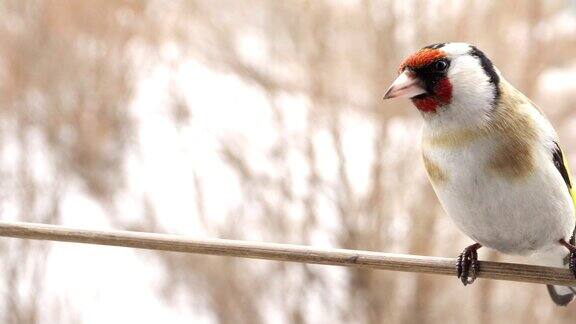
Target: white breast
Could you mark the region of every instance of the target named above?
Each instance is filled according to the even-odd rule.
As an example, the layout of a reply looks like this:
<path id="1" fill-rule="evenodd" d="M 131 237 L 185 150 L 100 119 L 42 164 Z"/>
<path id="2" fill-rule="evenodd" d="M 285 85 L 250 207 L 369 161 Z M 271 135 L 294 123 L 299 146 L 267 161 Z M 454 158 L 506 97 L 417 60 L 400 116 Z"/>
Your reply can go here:
<path id="1" fill-rule="evenodd" d="M 558 244 L 560 238 L 569 239 L 575 226 L 574 209 L 568 190 L 561 176 L 554 166 L 549 151 L 544 147 L 538 148 L 534 154 L 536 168 L 528 175 L 520 178 L 507 178 L 488 172 L 486 166 L 497 144 L 495 138 L 486 137 L 473 140 L 465 145 L 451 148 L 422 144 L 423 155 L 445 174 L 445 180 L 433 182 L 434 189 L 441 203 L 448 214 L 463 231 L 474 240 L 484 245 L 509 254 L 531 254 Z"/>

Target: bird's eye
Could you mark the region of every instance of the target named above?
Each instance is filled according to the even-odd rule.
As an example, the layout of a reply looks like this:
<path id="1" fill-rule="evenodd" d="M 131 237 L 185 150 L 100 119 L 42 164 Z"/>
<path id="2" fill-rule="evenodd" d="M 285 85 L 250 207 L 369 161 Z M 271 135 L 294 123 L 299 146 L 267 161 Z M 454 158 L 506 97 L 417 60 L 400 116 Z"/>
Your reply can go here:
<path id="1" fill-rule="evenodd" d="M 449 64 L 448 63 L 446 60 L 440 60 L 435 62 L 433 67 L 436 72 L 443 72 L 447 69 Z"/>

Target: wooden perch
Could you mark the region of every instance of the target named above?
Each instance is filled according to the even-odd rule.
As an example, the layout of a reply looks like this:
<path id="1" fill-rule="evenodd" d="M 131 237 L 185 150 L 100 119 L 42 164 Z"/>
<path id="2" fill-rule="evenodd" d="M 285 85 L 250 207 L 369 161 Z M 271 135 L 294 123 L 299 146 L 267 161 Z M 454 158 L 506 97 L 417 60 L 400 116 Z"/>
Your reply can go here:
<path id="1" fill-rule="evenodd" d="M 102 231 L 78 229 L 52 225 L 12 222 L 0 222 L 0 236 L 18 238 L 81 243 L 127 247 L 142 249 L 237 257 L 341 266 L 345 266 L 397 271 L 437 274 L 456 276 L 455 258 L 432 257 L 340 249 L 331 249 L 308 246 L 220 239 L 195 239 L 180 235 L 171 235 L 141 232 L 117 231 Z M 496 262 L 481 261 L 478 277 L 482 278 L 559 285 L 576 286 L 576 281 L 570 271 L 566 269 Z"/>

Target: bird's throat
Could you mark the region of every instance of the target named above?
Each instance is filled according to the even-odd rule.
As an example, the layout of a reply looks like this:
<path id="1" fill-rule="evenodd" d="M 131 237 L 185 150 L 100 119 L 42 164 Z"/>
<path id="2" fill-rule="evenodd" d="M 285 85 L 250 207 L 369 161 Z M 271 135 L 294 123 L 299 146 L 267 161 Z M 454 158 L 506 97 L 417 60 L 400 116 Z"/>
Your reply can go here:
<path id="1" fill-rule="evenodd" d="M 436 110 L 440 104 L 437 99 L 432 96 L 425 96 L 427 97 L 417 98 L 413 98 L 412 101 L 416 108 L 424 112 L 436 112 Z"/>

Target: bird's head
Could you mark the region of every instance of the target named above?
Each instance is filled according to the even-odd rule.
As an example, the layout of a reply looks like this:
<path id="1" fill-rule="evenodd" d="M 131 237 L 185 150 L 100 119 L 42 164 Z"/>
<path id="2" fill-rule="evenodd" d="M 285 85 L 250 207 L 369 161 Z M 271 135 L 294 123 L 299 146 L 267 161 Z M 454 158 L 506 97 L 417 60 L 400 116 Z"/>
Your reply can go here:
<path id="1" fill-rule="evenodd" d="M 500 95 L 499 85 L 500 79 L 499 73 L 490 60 L 477 48 L 465 43 L 441 43 L 424 47 L 406 58 L 401 64 L 399 70 L 399 75 L 386 92 L 383 98 L 410 98 L 415 106 L 426 115 L 446 114 L 459 115 L 454 117 L 465 118 L 471 114 L 486 113 L 496 102 Z"/>

